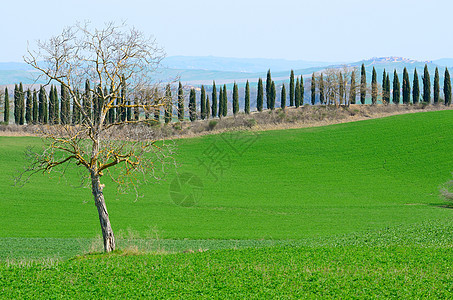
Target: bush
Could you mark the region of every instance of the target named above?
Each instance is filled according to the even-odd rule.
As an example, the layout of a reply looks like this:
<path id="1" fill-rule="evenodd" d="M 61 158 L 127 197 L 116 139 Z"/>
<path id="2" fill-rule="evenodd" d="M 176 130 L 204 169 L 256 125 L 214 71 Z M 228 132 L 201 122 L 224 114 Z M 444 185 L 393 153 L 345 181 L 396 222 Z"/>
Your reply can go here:
<path id="1" fill-rule="evenodd" d="M 211 120 L 208 124 L 208 126 L 209 130 L 213 130 L 216 126 L 218 123 L 219 122 L 215 120 Z"/>

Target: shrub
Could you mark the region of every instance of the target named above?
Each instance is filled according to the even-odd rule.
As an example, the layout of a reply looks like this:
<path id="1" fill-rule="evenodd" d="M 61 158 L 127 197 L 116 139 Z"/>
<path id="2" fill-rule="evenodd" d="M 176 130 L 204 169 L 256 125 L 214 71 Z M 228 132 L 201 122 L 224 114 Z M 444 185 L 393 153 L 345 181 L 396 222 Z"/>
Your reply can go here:
<path id="1" fill-rule="evenodd" d="M 216 126 L 218 123 L 219 122 L 215 120 L 211 120 L 208 124 L 208 126 L 209 130 L 213 130 Z"/>

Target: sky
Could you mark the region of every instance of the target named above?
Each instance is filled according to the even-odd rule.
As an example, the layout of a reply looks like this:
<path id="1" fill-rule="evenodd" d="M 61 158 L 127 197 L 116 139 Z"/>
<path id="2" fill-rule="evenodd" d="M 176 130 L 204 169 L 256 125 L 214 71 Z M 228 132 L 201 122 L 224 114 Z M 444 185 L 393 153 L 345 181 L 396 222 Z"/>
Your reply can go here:
<path id="1" fill-rule="evenodd" d="M 91 21 L 94 26 L 101 28 L 106 21 L 123 21 L 147 34 L 155 37 L 159 45 L 163 47 L 167 55 L 239 57 L 237 58 L 269 58 L 297 60 L 337 62 L 356 61 L 373 57 L 398 56 L 425 61 L 442 58 L 453 57 L 453 34 L 451 30 L 453 11 L 453 0 L 381 0 L 377 1 L 357 0 L 273 0 L 231 0 L 227 1 L 203 0 L 186 1 L 180 0 L 64 0 L 24 0 L 18 1 L 4 0 L 1 6 L 0 31 L 3 44 L 0 48 L 0 62 L 22 62 L 28 43 L 32 49 L 38 39 L 45 40 L 60 33 L 64 27 L 72 25 L 79 21 Z"/>

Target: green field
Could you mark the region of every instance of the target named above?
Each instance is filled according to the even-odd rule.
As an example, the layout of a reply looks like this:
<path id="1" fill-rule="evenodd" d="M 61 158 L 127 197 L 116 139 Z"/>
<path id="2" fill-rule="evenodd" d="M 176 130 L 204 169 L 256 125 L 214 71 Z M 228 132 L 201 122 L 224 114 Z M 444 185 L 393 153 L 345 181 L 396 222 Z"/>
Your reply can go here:
<path id="1" fill-rule="evenodd" d="M 199 248 L 210 251 L 198 253 L 153 254 L 134 256 L 90 256 L 73 260 L 68 259 L 89 250 L 100 229 L 90 190 L 77 188 L 77 174 L 70 169 L 65 178 L 36 175 L 22 188 L 12 186 L 12 178 L 25 163 L 23 153 L 27 145 L 40 146 L 40 139 L 27 137 L 0 137 L 0 189 L 2 197 L 0 204 L 0 296 L 27 297 L 42 290 L 57 296 L 75 296 L 75 291 L 102 293 L 108 287 L 97 288 L 92 284 L 99 281 L 114 287 L 106 293 L 123 296 L 188 297 L 221 295 L 239 297 L 254 295 L 258 298 L 275 296 L 354 297 L 451 297 L 453 282 L 451 268 L 453 213 L 439 196 L 439 187 L 451 178 L 453 169 L 453 110 L 404 115 L 323 127 L 250 133 L 230 133 L 176 141 L 179 174 L 190 173 L 198 177 L 203 187 L 196 190 L 196 205 L 178 206 L 170 196 L 170 185 L 176 176 L 176 169 L 170 169 L 164 181 L 142 187 L 143 197 L 136 199 L 135 194 L 117 195 L 113 184 L 106 181 L 105 195 L 113 228 L 122 238 L 118 242 L 126 247 L 136 243 L 142 248 L 171 252 Z M 32 262 L 28 259 L 53 258 L 49 261 Z"/>

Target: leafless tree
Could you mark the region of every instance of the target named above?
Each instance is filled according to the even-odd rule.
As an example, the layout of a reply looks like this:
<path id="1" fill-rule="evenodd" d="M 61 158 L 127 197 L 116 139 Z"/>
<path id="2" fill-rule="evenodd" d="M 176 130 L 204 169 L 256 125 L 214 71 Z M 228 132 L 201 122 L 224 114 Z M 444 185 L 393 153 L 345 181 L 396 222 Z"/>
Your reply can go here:
<path id="1" fill-rule="evenodd" d="M 58 83 L 67 89 L 72 100 L 73 109 L 80 109 L 81 115 L 80 124 L 41 126 L 40 131 L 45 141 L 43 151 L 27 153 L 32 162 L 26 169 L 21 178 L 26 178 L 37 172 L 49 173 L 72 166 L 82 167 L 88 183 L 90 183 L 101 226 L 105 251 L 109 252 L 115 250 L 115 241 L 103 193 L 104 185 L 100 183 L 102 175 L 109 175 L 118 185 L 120 189 L 132 188 L 136 189 L 139 184 L 158 177 L 156 168 L 165 166 L 171 156 L 172 151 L 165 148 L 166 142 L 157 141 L 147 125 L 153 121 L 149 116 L 151 111 L 164 106 L 170 101 L 161 94 L 154 93 L 158 84 L 152 80 L 152 75 L 165 55 L 154 39 L 148 38 L 141 32 L 124 24 L 107 23 L 102 29 L 92 28 L 89 23 L 79 23 L 64 29 L 62 33 L 45 41 L 38 41 L 35 49 L 29 49 L 24 61 L 34 68 L 50 83 Z M 130 109 L 138 113 L 138 118 L 125 119 L 120 116 L 113 121 L 108 117 L 109 111 L 121 112 Z M 92 83 L 90 90 L 91 97 L 79 97 L 87 80 Z M 96 109 L 98 113 L 91 114 L 91 106 Z M 126 99 L 123 95 L 126 90 L 130 98 Z M 89 110 L 84 102 L 89 100 Z"/>

